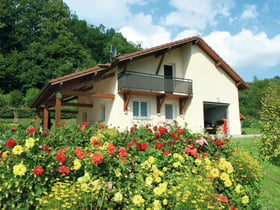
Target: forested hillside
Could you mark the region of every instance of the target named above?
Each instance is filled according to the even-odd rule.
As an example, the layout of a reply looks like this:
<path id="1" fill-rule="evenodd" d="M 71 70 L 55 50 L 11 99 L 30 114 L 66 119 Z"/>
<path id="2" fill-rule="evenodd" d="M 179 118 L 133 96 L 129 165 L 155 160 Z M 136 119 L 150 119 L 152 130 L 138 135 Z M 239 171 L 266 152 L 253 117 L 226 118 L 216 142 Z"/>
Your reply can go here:
<path id="1" fill-rule="evenodd" d="M 250 87 L 249 89 L 241 91 L 239 91 L 239 95 L 240 111 L 247 119 L 253 119 L 260 120 L 261 100 L 261 99 L 268 87 L 272 87 L 273 89 L 277 89 L 279 95 L 280 93 L 280 77 L 275 76 L 277 77 L 270 79 L 259 80 L 255 77 L 253 82 L 249 83 Z"/>
<path id="2" fill-rule="evenodd" d="M 41 89 L 47 80 L 94 66 L 98 63 L 108 62 L 110 58 L 110 48 L 111 44 L 115 45 L 118 54 L 126 54 L 141 49 L 140 44 L 133 44 L 128 42 L 122 35 L 111 28 L 107 30 L 104 25 L 96 26 L 90 25 L 85 21 L 81 20 L 75 15 L 71 13 L 69 7 L 61 0 L 0 0 L 0 94 L 7 94 L 13 92 L 22 93 L 24 97 L 31 88 Z"/>

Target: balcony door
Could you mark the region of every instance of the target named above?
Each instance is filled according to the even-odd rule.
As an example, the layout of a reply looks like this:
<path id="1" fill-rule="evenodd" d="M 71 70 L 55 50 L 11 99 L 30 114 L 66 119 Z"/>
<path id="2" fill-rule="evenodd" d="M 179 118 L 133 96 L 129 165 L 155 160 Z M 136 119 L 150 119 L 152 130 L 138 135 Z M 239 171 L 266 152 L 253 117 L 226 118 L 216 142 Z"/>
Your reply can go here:
<path id="1" fill-rule="evenodd" d="M 171 93 L 172 95 L 173 91 L 173 65 L 166 65 L 165 63 L 164 68 L 164 84 L 165 92 L 167 93 Z"/>

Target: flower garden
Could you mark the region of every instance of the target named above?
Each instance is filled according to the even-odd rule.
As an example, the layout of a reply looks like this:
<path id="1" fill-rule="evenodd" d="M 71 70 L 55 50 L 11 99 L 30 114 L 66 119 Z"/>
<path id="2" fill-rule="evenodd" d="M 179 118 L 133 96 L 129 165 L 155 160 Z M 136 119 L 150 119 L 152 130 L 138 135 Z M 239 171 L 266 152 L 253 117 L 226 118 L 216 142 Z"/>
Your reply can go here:
<path id="1" fill-rule="evenodd" d="M 164 123 L 153 126 L 139 126 L 135 125 L 127 131 L 122 132 L 115 129 L 109 129 L 100 123 L 90 128 L 86 122 L 79 127 L 67 126 L 63 122 L 59 129 L 45 133 L 38 132 L 35 128 L 23 129 L 19 128 L 10 130 L 1 136 L 4 143 L 0 143 L 0 205 L 1 209 L 12 209 L 17 208 L 32 209 L 36 208 L 41 209 L 232 209 L 256 209 L 261 208 L 260 196 L 262 179 L 260 166 L 255 159 L 231 147 L 228 139 L 221 139 L 211 135 L 193 134 L 189 132 L 187 128 L 179 127 L 175 122 L 171 124 Z"/>

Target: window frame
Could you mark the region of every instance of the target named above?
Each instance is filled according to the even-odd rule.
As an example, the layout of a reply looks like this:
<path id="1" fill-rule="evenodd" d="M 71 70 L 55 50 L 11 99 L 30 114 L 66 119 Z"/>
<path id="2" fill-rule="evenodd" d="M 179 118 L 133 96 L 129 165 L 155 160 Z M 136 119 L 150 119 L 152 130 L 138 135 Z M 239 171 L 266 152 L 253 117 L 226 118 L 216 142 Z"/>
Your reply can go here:
<path id="1" fill-rule="evenodd" d="M 175 114 L 175 107 L 174 103 L 165 103 L 165 120 L 168 121 L 172 121 L 176 119 Z M 166 105 L 171 105 L 172 107 L 172 119 L 167 119 L 166 112 Z"/>
<path id="2" fill-rule="evenodd" d="M 145 100 L 133 100 L 132 106 L 132 110 L 133 118 L 136 119 L 149 119 L 149 101 Z M 147 116 L 141 116 L 141 102 L 142 102 L 146 103 L 147 109 Z M 139 115 L 137 116 L 134 115 L 134 102 L 137 102 L 138 104 L 138 111 Z"/>

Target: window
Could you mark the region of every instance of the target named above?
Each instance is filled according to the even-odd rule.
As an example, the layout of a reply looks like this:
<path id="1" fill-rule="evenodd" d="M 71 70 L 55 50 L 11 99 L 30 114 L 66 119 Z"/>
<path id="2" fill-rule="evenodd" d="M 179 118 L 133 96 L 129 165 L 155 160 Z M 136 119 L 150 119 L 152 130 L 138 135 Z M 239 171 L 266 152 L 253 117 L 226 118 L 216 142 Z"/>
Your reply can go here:
<path id="1" fill-rule="evenodd" d="M 165 112 L 166 120 L 173 120 L 174 118 L 174 105 L 172 104 L 165 104 Z"/>
<path id="2" fill-rule="evenodd" d="M 133 117 L 140 118 L 148 118 L 148 102 L 146 101 L 133 101 Z"/>
<path id="3" fill-rule="evenodd" d="M 87 112 L 83 112 L 82 115 L 82 120 L 83 122 L 87 122 Z"/>
<path id="4" fill-rule="evenodd" d="M 105 121 L 105 105 L 102 105 L 101 108 L 101 121 L 100 119 L 101 122 Z"/>

